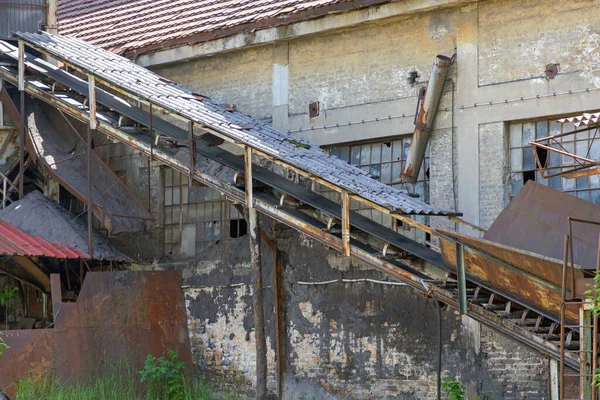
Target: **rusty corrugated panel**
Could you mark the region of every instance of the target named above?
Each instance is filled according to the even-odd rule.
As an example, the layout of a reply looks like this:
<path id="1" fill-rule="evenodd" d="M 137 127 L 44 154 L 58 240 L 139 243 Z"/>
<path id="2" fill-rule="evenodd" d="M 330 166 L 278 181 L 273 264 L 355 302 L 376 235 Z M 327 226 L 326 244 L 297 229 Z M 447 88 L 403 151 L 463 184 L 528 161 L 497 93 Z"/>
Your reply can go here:
<path id="1" fill-rule="evenodd" d="M 439 229 L 435 231 L 440 237 L 441 252 L 446 265 L 456 271 L 456 243 L 464 244 L 464 253 L 465 269 L 468 279 L 518 301 L 523 304 L 556 321 L 558 320 L 561 301 L 562 260 L 554 259 L 493 242 L 446 230 Z M 568 309 L 566 315 L 568 320 L 572 322 L 578 321 L 578 314 L 577 309 Z M 574 274 L 576 279 L 583 278 L 583 271 L 577 267 Z"/>
<path id="2" fill-rule="evenodd" d="M 92 272 L 87 275 L 77 301 L 73 303 L 54 303 L 55 322 L 54 329 L 15 331 L 5 332 L 5 340 L 10 347 L 0 359 L 0 387 L 10 395 L 14 395 L 12 383 L 29 374 L 40 378 L 52 374 L 64 381 L 76 381 L 101 375 L 105 366 L 126 361 L 133 372 L 142 369 L 146 355 L 163 356 L 170 350 L 175 350 L 191 372 L 191 352 L 183 294 L 181 290 L 182 276 L 180 271 L 121 271 L 117 272 Z M 60 281 L 53 276 L 53 298 L 60 298 Z"/>
<path id="3" fill-rule="evenodd" d="M 55 57 L 77 67 L 105 82 L 129 93 L 196 123 L 206 130 L 226 137 L 240 144 L 247 145 L 257 152 L 276 159 L 356 195 L 386 208 L 400 211 L 405 214 L 436 215 L 446 215 L 454 213 L 437 209 L 424 202 L 410 197 L 406 191 L 391 187 L 373 179 L 364 171 L 349 164 L 345 161 L 324 152 L 318 147 L 301 138 L 293 137 L 277 130 L 270 125 L 250 117 L 237 110 L 228 111 L 207 98 L 199 100 L 192 91 L 174 83 L 167 81 L 151 71 L 121 57 L 85 42 L 60 35 L 17 33 L 16 35 L 33 47 L 49 53 Z M 9 45 L 2 44 L 5 54 L 15 54 Z"/>
<path id="4" fill-rule="evenodd" d="M 0 38 L 10 38 L 12 31 L 22 31 L 35 32 L 41 29 L 43 24 L 45 24 L 47 16 L 47 9 L 46 0 L 11 0 L 7 1 L 2 1 L 0 7 Z"/>
<path id="5" fill-rule="evenodd" d="M 483 237 L 488 240 L 549 257 L 562 260 L 564 238 L 568 231 L 568 217 L 594 221 L 600 221 L 600 206 L 529 180 L 518 194 L 500 214 Z M 574 262 L 583 268 L 592 270 L 596 268 L 598 244 L 598 238 L 600 234 L 600 226 L 573 224 Z"/>
<path id="6" fill-rule="evenodd" d="M 92 1 L 86 0 L 60 1 L 58 13 L 60 33 L 66 35 L 80 38 L 94 44 L 119 52 L 134 51 L 138 54 L 158 48 L 196 43 L 232 35 L 246 30 L 259 29 L 282 25 L 320 17 L 332 12 L 350 11 L 373 5 L 388 3 L 394 0 L 278 0 L 244 1 L 217 0 L 211 1 L 187 0 L 141 0 L 125 1 L 103 0 Z"/>
<path id="7" fill-rule="evenodd" d="M 0 255 L 40 256 L 64 259 L 90 259 L 89 255 L 79 249 L 71 244 L 66 245 L 55 241 L 51 243 L 37 236 L 31 236 L 21 231 L 5 221 L 0 220 Z"/>

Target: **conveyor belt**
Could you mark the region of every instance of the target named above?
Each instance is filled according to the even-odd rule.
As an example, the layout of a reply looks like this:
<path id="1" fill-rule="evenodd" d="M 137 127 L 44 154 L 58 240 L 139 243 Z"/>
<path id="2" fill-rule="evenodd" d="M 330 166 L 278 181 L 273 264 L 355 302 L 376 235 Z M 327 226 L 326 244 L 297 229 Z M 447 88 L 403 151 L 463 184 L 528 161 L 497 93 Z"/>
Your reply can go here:
<path id="1" fill-rule="evenodd" d="M 356 212 L 350 212 L 350 219 L 351 226 L 368 233 L 410 254 L 443 268 L 444 264 L 441 255 L 433 250 L 375 222 Z M 341 219 L 341 206 L 334 202 L 322 196 L 257 165 L 253 165 L 253 177 L 260 182 L 264 183 L 336 218 Z M 150 126 L 150 114 L 138 107 L 134 107 L 104 90 L 97 88 L 97 102 L 145 126 Z M 46 63 L 26 54 L 26 62 L 40 69 L 45 70 L 44 74 L 84 96 L 88 95 L 88 83 L 60 69 L 50 69 Z M 242 159 L 218 147 L 209 147 L 197 146 L 197 153 L 203 155 L 227 166 L 237 171 L 243 172 L 245 167 Z M 184 130 L 162 119 L 153 116 L 152 121 L 153 128 L 175 138 L 187 140 L 189 134 Z"/>

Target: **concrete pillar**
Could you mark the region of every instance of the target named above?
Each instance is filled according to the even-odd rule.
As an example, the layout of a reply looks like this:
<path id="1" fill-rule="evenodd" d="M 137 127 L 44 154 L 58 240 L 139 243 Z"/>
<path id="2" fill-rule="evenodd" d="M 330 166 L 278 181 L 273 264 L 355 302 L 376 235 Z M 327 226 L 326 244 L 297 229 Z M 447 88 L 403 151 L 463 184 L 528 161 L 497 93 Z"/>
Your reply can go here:
<path id="1" fill-rule="evenodd" d="M 458 199 L 458 210 L 464 213 L 464 219 L 479 226 L 479 141 L 478 124 L 472 113 L 464 112 L 457 108 L 455 116 L 457 149 Z M 477 19 L 478 13 L 477 4 L 473 4 L 461 8 L 458 26 L 456 71 L 457 77 L 456 105 L 471 104 L 476 96 L 478 89 L 478 48 Z M 461 232 L 478 235 L 462 225 L 460 226 Z"/>
<path id="2" fill-rule="evenodd" d="M 272 112 L 273 120 L 273 126 L 277 129 L 286 130 L 288 123 L 289 99 L 289 48 L 288 41 L 275 46 L 273 52 L 272 97 L 272 101 L 273 108 Z"/>

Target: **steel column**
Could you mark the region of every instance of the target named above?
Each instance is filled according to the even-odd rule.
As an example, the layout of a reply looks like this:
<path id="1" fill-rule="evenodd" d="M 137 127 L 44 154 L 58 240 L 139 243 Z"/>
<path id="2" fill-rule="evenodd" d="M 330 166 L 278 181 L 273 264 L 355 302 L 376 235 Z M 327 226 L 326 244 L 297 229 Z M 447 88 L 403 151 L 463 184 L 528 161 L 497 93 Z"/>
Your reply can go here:
<path id="1" fill-rule="evenodd" d="M 464 248 L 462 244 L 456 242 L 456 254 L 457 276 L 459 296 L 459 310 L 461 314 L 467 314 L 467 304 L 466 283 L 466 279 L 464 257 Z"/>
<path id="2" fill-rule="evenodd" d="M 88 75 L 88 87 L 89 93 L 88 98 L 89 114 L 90 112 L 89 120 L 89 124 L 87 128 L 87 207 L 88 243 L 88 252 L 91 258 L 93 256 L 93 233 L 92 229 L 93 219 L 92 204 L 93 206 L 92 179 L 92 130 L 97 128 L 96 109 L 96 103 L 95 80 L 94 76 Z"/>
<path id="3" fill-rule="evenodd" d="M 18 41 L 18 89 L 20 92 L 20 115 L 19 138 L 19 180 L 18 185 L 19 199 L 23 199 L 24 189 L 23 191 L 24 171 L 25 165 L 24 160 L 25 156 L 24 152 L 25 142 L 25 85 L 24 78 L 25 68 L 24 61 L 25 57 L 24 48 L 24 42 L 21 40 Z"/>
<path id="4" fill-rule="evenodd" d="M 592 303 L 588 301 L 585 301 L 580 308 L 580 384 L 580 399 L 585 400 L 592 400 L 592 394 L 594 390 L 592 383 L 593 379 L 592 359 L 593 339 L 592 335 L 593 331 L 592 326 Z"/>
<path id="5" fill-rule="evenodd" d="M 276 236 L 275 221 L 273 221 L 272 238 L 274 245 L 273 255 L 274 257 L 274 298 L 275 318 L 276 340 L 276 362 L 277 394 L 279 399 L 283 399 L 284 385 L 284 378 L 286 363 L 286 334 L 285 311 L 284 286 L 283 265 L 281 255 L 276 246 Z"/>
<path id="6" fill-rule="evenodd" d="M 251 255 L 251 262 L 255 275 L 253 291 L 253 301 L 255 336 L 256 359 L 256 398 L 259 400 L 266 400 L 267 396 L 267 353 L 264 323 L 264 300 L 261 255 L 261 238 L 259 218 L 257 210 L 252 207 L 245 208 L 245 218 L 248 224 Z"/>

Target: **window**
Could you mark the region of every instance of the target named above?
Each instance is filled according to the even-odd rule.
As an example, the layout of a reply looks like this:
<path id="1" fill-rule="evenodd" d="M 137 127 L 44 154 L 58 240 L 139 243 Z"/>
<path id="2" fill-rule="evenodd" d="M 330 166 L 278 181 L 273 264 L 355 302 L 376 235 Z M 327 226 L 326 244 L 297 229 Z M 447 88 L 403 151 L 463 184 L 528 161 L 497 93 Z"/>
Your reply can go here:
<path id="1" fill-rule="evenodd" d="M 394 187 L 405 190 L 419 195 L 419 199 L 429 203 L 429 148 L 427 148 L 426 155 L 416 183 L 412 184 L 400 183 L 400 175 L 405 163 L 410 146 L 411 135 L 399 138 L 363 143 L 331 146 L 323 149 L 370 174 L 372 178 Z M 350 208 L 385 226 L 392 228 L 392 218 L 386 214 L 363 205 L 355 200 L 351 200 Z M 339 202 L 339 194 L 323 187 L 321 191 L 326 197 Z M 428 218 L 423 216 L 412 217 L 422 223 L 429 223 Z M 415 239 L 425 241 L 425 235 L 417 231 Z"/>
<path id="2" fill-rule="evenodd" d="M 245 222 L 243 218 L 233 206 L 223 198 L 220 193 L 206 186 L 195 184 L 189 187 L 188 182 L 188 177 L 172 169 L 165 169 L 165 252 L 175 256 L 180 255 L 181 250 L 182 232 L 190 232 L 195 233 L 195 241 L 194 245 L 195 253 L 199 254 L 209 246 L 223 240 L 244 236 L 246 232 Z"/>
<path id="3" fill-rule="evenodd" d="M 576 196 L 585 200 L 600 204 L 600 175 L 594 175 L 573 179 L 559 176 L 543 179 L 536 165 L 534 153 L 528 141 L 562 133 L 574 132 L 575 128 L 572 123 L 559 123 L 554 119 L 519 123 L 511 123 L 509 127 L 510 167 L 510 198 L 514 197 L 529 179 Z M 559 138 L 560 144 L 566 151 L 594 159 L 600 159 L 600 138 L 594 129 Z M 543 164 L 557 168 L 552 170 L 557 172 L 561 169 L 566 170 L 572 168 L 576 162 L 572 157 L 563 156 L 555 152 L 538 151 L 538 156 Z"/>

